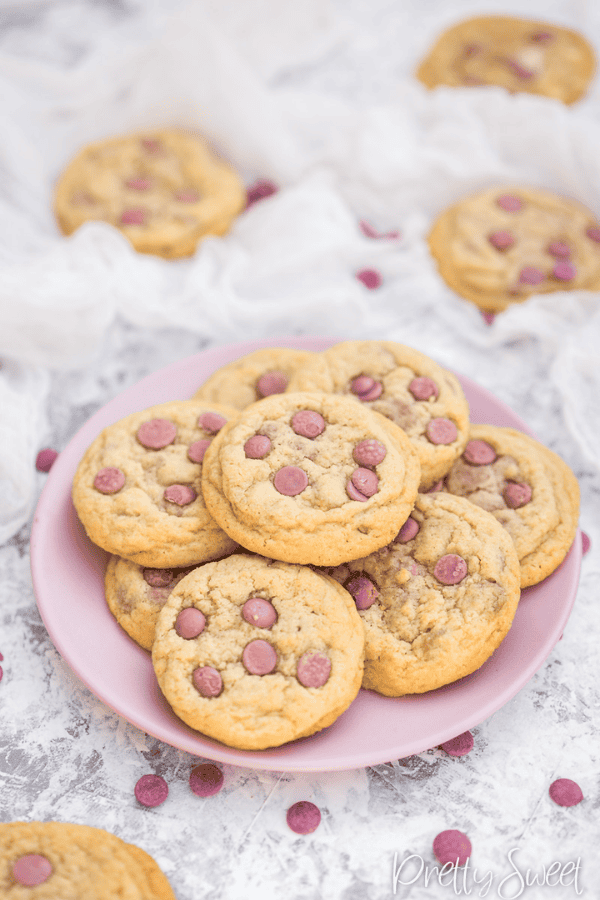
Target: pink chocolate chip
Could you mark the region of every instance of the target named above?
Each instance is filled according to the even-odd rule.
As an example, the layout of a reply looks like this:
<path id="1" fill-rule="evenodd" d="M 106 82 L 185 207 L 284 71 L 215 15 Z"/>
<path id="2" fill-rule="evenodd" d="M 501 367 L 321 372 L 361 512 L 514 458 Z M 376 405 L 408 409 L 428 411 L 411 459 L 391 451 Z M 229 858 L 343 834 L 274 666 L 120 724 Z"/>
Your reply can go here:
<path id="1" fill-rule="evenodd" d="M 446 585 L 454 585 L 459 583 L 466 577 L 468 569 L 466 561 L 461 557 L 455 554 L 448 554 L 441 557 L 436 564 L 434 570 L 434 575 L 439 582 Z"/>
<path id="2" fill-rule="evenodd" d="M 513 246 L 515 242 L 514 236 L 509 231 L 503 230 L 499 230 L 488 235 L 488 242 L 496 249 L 500 251 L 506 250 Z"/>
<path id="3" fill-rule="evenodd" d="M 367 609 L 374 604 L 380 595 L 380 593 L 372 581 L 364 575 L 352 575 L 344 585 L 345 589 L 350 593 L 354 600 L 357 609 L 362 610 Z"/>
<path id="4" fill-rule="evenodd" d="M 223 684 L 221 675 L 216 669 L 210 666 L 198 667 L 192 672 L 192 681 L 197 691 L 203 696 L 207 698 L 215 697 L 220 695 L 223 689 Z"/>
<path id="5" fill-rule="evenodd" d="M 564 241 L 557 240 L 550 242 L 547 249 L 549 254 L 555 257 L 562 258 L 568 258 L 571 254 L 571 248 Z"/>
<path id="6" fill-rule="evenodd" d="M 544 273 L 536 267 L 530 266 L 525 266 L 519 274 L 519 282 L 522 284 L 537 285 L 544 281 L 545 277 Z"/>
<path id="7" fill-rule="evenodd" d="M 294 804 L 287 810 L 286 817 L 287 824 L 291 830 L 298 834 L 308 834 L 314 832 L 319 825 L 321 820 L 321 813 L 317 806 L 311 802 L 307 801 L 299 801 Z"/>
<path id="8" fill-rule="evenodd" d="M 554 39 L 554 35 L 552 33 L 545 31 L 540 31 L 531 34 L 529 38 L 532 41 L 538 43 L 546 43 L 551 41 Z"/>
<path id="9" fill-rule="evenodd" d="M 149 774 L 141 777 L 136 784 L 134 790 L 135 796 L 139 803 L 144 806 L 150 808 L 155 807 L 163 803 L 167 798 L 169 791 L 167 783 L 160 775 Z"/>
<path id="10" fill-rule="evenodd" d="M 468 754 L 473 748 L 474 744 L 474 740 L 470 731 L 466 731 L 456 737 L 445 742 L 440 745 L 445 752 L 451 756 L 458 757 Z"/>
<path id="11" fill-rule="evenodd" d="M 1 666 L 0 667 L 0 681 L 2 680 L 3 676 L 3 670 Z"/>
<path id="12" fill-rule="evenodd" d="M 142 571 L 142 575 L 147 584 L 153 587 L 163 588 L 169 586 L 174 581 L 174 574 L 171 569 L 149 568 L 144 568 Z"/>
<path id="13" fill-rule="evenodd" d="M 224 776 L 222 770 L 213 764 L 206 763 L 198 765 L 192 769 L 189 779 L 189 784 L 192 791 L 196 796 L 206 797 L 214 795 L 222 789 L 224 781 Z"/>
<path id="14" fill-rule="evenodd" d="M 509 57 L 505 61 L 506 64 L 516 76 L 524 80 L 530 79 L 536 75 L 534 71 L 523 66 L 518 60 Z"/>
<path id="15" fill-rule="evenodd" d="M 589 537 L 586 532 L 581 531 L 582 547 L 582 554 L 584 555 L 588 553 L 591 547 L 591 541 Z M 1 654 L 0 657 L 1 660 Z"/>
<path id="16" fill-rule="evenodd" d="M 468 837 L 463 833 L 457 830 L 446 830 L 437 835 L 433 842 L 433 850 L 436 857 L 442 865 L 449 864 L 462 866 L 466 863 L 472 852 L 472 846 Z"/>
<path id="17" fill-rule="evenodd" d="M 351 476 L 351 482 L 357 491 L 365 498 L 369 498 L 379 491 L 379 480 L 376 474 L 372 470 L 362 467 L 355 469 Z"/>
<path id="18" fill-rule="evenodd" d="M 278 192 L 278 186 L 273 182 L 266 179 L 260 179 L 247 189 L 247 202 L 246 209 L 261 200 Z"/>
<path id="19" fill-rule="evenodd" d="M 583 794 L 581 788 L 577 783 L 570 779 L 563 778 L 557 780 L 552 783 L 549 789 L 549 794 L 552 800 L 559 805 L 567 807 L 576 805 L 583 800 Z"/>
<path id="20" fill-rule="evenodd" d="M 267 435 L 256 434 L 249 438 L 244 445 L 245 454 L 247 458 L 256 459 L 262 459 L 271 451 L 271 441 Z"/>
<path id="21" fill-rule="evenodd" d="M 552 274 L 557 280 L 564 281 L 572 281 L 576 276 L 577 272 L 575 266 L 571 263 L 565 260 L 561 260 L 554 265 Z"/>
<path id="22" fill-rule="evenodd" d="M 330 676 L 331 670 L 331 662 L 326 655 L 318 651 L 307 651 L 298 659 L 296 675 L 298 680 L 303 686 L 317 688 L 321 687 L 326 683 Z"/>
<path id="23" fill-rule="evenodd" d="M 485 441 L 477 439 L 468 441 L 463 454 L 465 460 L 472 465 L 480 466 L 492 464 L 496 460 L 497 455 L 493 447 Z"/>
<path id="24" fill-rule="evenodd" d="M 123 211 L 120 218 L 120 224 L 137 225 L 142 225 L 146 223 L 147 211 L 141 208 L 131 208 Z"/>
<path id="25" fill-rule="evenodd" d="M 256 389 L 259 396 L 264 397 L 285 392 L 289 383 L 287 375 L 283 372 L 274 370 L 263 374 L 258 380 L 256 384 Z"/>
<path id="26" fill-rule="evenodd" d="M 108 467 L 100 470 L 97 474 L 93 482 L 95 489 L 104 494 L 111 494 L 116 493 L 121 490 L 125 483 L 125 476 L 121 470 L 115 467 Z"/>
<path id="27" fill-rule="evenodd" d="M 359 220 L 359 227 L 365 236 L 372 239 L 389 239 L 393 240 L 400 238 L 400 232 L 395 230 L 384 233 L 380 232 L 371 225 L 365 220 Z"/>
<path id="28" fill-rule="evenodd" d="M 166 488 L 164 492 L 164 499 L 178 506 L 182 507 L 191 504 L 198 497 L 196 492 L 190 485 L 174 484 Z"/>
<path id="29" fill-rule="evenodd" d="M 141 144 L 143 148 L 147 153 L 154 154 L 162 152 L 162 145 L 160 141 L 154 138 L 145 138 L 141 140 Z"/>
<path id="30" fill-rule="evenodd" d="M 211 442 L 211 439 L 200 439 L 200 440 L 193 442 L 188 448 L 187 454 L 190 461 L 199 464 L 203 462 L 204 456 Z"/>
<path id="31" fill-rule="evenodd" d="M 586 229 L 586 236 L 592 240 L 596 242 L 600 242 L 600 226 L 591 226 Z"/>
<path id="32" fill-rule="evenodd" d="M 295 466 L 285 466 L 278 470 L 275 474 L 273 481 L 274 486 L 279 493 L 285 496 L 295 496 L 304 491 L 308 484 L 308 477 L 304 470 Z"/>
<path id="33" fill-rule="evenodd" d="M 480 310 L 482 316 L 484 320 L 487 325 L 491 325 L 495 319 L 495 313 L 488 311 L 484 310 Z"/>
<path id="34" fill-rule="evenodd" d="M 503 496 L 507 506 L 512 509 L 520 508 L 530 502 L 532 497 L 532 489 L 528 484 L 524 483 L 509 482 L 503 492 Z"/>
<path id="35" fill-rule="evenodd" d="M 134 177 L 126 180 L 125 184 L 129 189 L 144 191 L 150 188 L 152 183 L 150 179 L 142 177 Z"/>
<path id="36" fill-rule="evenodd" d="M 277 613 L 274 607 L 268 600 L 258 597 L 252 597 L 245 602 L 242 608 L 242 616 L 244 620 L 250 624 L 260 628 L 271 628 L 278 618 Z"/>
<path id="37" fill-rule="evenodd" d="M 49 472 L 53 464 L 58 456 L 58 452 L 56 450 L 49 448 L 45 448 L 40 450 L 36 458 L 36 469 L 41 472 Z"/>
<path id="38" fill-rule="evenodd" d="M 451 420 L 443 417 L 433 418 L 428 424 L 426 428 L 426 434 L 431 443 L 438 445 L 445 445 L 453 443 L 457 439 L 458 433 L 456 426 Z"/>
<path id="39" fill-rule="evenodd" d="M 361 466 L 375 466 L 382 462 L 385 458 L 387 454 L 387 449 L 383 443 L 375 439 L 366 439 L 356 444 L 353 450 L 353 459 Z"/>
<path id="40" fill-rule="evenodd" d="M 218 413 L 211 411 L 205 411 L 199 417 L 197 423 L 198 427 L 212 434 L 216 434 L 227 422 L 226 418 Z"/>
<path id="41" fill-rule="evenodd" d="M 413 539 L 416 536 L 420 529 L 419 523 L 413 518 L 409 517 L 400 530 L 395 540 L 400 543 L 407 543 Z"/>
<path id="42" fill-rule="evenodd" d="M 443 490 L 444 486 L 444 479 L 442 478 L 436 482 L 430 487 L 425 490 L 420 489 L 420 493 L 435 493 Z"/>
<path id="43" fill-rule="evenodd" d="M 12 871 L 13 877 L 17 883 L 24 887 L 34 887 L 47 881 L 53 872 L 53 868 L 50 862 L 45 856 L 38 854 L 27 854 L 17 859 L 14 864 Z"/>
<path id="44" fill-rule="evenodd" d="M 324 418 L 318 413 L 312 410 L 302 410 L 294 414 L 291 423 L 293 431 L 297 434 L 311 439 L 316 437 L 324 431 L 326 426 Z"/>
<path id="45" fill-rule="evenodd" d="M 175 191 L 174 196 L 176 201 L 184 203 L 195 203 L 199 201 L 200 197 L 198 190 L 192 188 Z"/>
<path id="46" fill-rule="evenodd" d="M 523 203 L 522 199 L 516 196 L 507 194 L 499 196 L 496 201 L 498 206 L 499 206 L 504 210 L 510 212 L 519 212 L 523 207 Z"/>
<path id="47" fill-rule="evenodd" d="M 370 290 L 376 289 L 382 285 L 382 276 L 378 271 L 371 269 L 365 269 L 356 273 L 356 278 L 360 281 Z"/>
<path id="48" fill-rule="evenodd" d="M 189 640 L 193 639 L 202 633 L 206 623 L 206 619 L 203 613 L 194 607 L 187 607 L 178 614 L 175 624 L 175 630 L 177 634 L 185 640 Z"/>
<path id="49" fill-rule="evenodd" d="M 433 397 L 437 399 L 439 392 L 438 386 L 434 380 L 425 376 L 420 376 L 414 378 L 409 384 L 408 389 L 415 399 L 419 401 L 426 401 Z"/>
<path id="50" fill-rule="evenodd" d="M 137 429 L 136 437 L 140 444 L 149 449 L 161 449 L 171 444 L 175 439 L 177 432 L 175 424 L 167 419 L 157 418 L 145 422 Z"/>
<path id="51" fill-rule="evenodd" d="M 271 673 L 275 668 L 277 664 L 277 654 L 273 646 L 269 643 L 261 639 L 257 639 L 248 643 L 245 647 L 242 654 L 242 661 L 245 668 L 250 674 L 262 676 Z"/>

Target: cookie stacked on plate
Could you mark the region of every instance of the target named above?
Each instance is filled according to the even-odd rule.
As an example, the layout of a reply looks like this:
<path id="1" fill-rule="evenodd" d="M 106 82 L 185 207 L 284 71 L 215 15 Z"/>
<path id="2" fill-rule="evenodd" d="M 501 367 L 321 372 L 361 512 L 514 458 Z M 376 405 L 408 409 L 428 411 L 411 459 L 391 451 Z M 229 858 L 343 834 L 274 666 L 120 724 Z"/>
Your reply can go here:
<path id="1" fill-rule="evenodd" d="M 390 341 L 342 342 L 319 354 L 274 348 L 253 353 L 216 371 L 190 400 L 164 404 L 130 416 L 104 430 L 87 451 L 74 479 L 73 500 L 90 538 L 112 554 L 105 577 L 108 608 L 134 640 L 150 651 L 160 688 L 179 718 L 204 734 L 241 749 L 262 749 L 307 736 L 331 724 L 352 703 L 361 685 L 392 697 L 431 690 L 476 671 L 502 641 L 511 626 L 522 587 L 549 575 L 566 555 L 577 526 L 578 492 L 576 479 L 562 461 L 533 439 L 509 429 L 470 425 L 467 401 L 457 378 L 422 353 Z"/>

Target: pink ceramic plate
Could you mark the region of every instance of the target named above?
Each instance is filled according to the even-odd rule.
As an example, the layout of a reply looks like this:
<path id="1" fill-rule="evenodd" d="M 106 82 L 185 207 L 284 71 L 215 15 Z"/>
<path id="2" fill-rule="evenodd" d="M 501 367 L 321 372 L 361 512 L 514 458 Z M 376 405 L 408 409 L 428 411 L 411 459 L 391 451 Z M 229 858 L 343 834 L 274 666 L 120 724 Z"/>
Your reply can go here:
<path id="1" fill-rule="evenodd" d="M 320 733 L 270 751 L 242 751 L 226 747 L 192 730 L 176 717 L 158 690 L 149 654 L 136 645 L 112 618 L 104 599 L 104 573 L 107 555 L 89 541 L 75 514 L 70 497 L 72 478 L 85 449 L 103 428 L 130 413 L 161 402 L 189 398 L 214 370 L 235 358 L 266 346 L 283 346 L 322 351 L 335 340 L 299 337 L 239 343 L 205 351 L 154 373 L 110 401 L 81 428 L 55 462 L 37 507 L 31 539 L 32 574 L 38 607 L 53 643 L 72 669 L 97 697 L 144 732 L 197 756 L 253 768 L 295 772 L 351 769 L 398 759 L 429 749 L 479 724 L 512 698 L 541 666 L 561 635 L 576 596 L 581 557 L 580 534 L 562 565 L 542 583 L 524 591 L 514 623 L 506 639 L 481 669 L 460 681 L 427 694 L 391 699 L 363 689 L 348 710 L 331 726 Z M 467 378 L 460 377 L 474 422 L 511 426 L 530 433 L 526 425 L 505 405 Z"/>

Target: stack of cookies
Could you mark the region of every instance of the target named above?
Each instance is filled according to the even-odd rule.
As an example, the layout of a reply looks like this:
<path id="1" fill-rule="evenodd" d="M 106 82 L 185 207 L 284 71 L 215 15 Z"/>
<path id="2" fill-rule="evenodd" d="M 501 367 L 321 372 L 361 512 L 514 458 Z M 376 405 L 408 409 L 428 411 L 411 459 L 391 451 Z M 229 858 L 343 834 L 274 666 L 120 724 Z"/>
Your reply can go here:
<path id="1" fill-rule="evenodd" d="M 420 352 L 390 341 L 351 341 L 314 353 L 278 348 L 257 351 L 214 372 L 192 399 L 168 403 L 131 415 L 104 430 L 86 452 L 72 486 L 74 504 L 90 539 L 111 554 L 106 573 L 106 597 L 110 610 L 132 638 L 151 653 L 158 684 L 176 714 L 191 727 L 216 740 L 241 749 L 265 749 L 309 735 L 329 725 L 352 703 L 361 686 L 389 696 L 428 692 L 479 669 L 508 633 L 523 588 L 545 578 L 562 562 L 576 533 L 579 498 L 577 480 L 561 459 L 533 439 L 513 429 L 470 425 L 468 404 L 457 377 Z"/>

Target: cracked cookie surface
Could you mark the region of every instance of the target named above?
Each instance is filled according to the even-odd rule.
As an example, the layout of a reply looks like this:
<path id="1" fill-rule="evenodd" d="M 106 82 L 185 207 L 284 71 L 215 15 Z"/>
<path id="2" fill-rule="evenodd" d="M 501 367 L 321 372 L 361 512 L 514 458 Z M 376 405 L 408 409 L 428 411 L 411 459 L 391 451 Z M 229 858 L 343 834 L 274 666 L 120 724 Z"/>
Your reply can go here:
<path id="1" fill-rule="evenodd" d="M 460 200 L 437 218 L 428 237 L 429 246 L 441 276 L 453 290 L 486 311 L 500 312 L 512 304 L 525 301 L 531 294 L 570 290 L 598 290 L 600 286 L 600 226 L 595 215 L 580 203 L 537 188 L 514 186 L 490 188 Z"/>
<path id="2" fill-rule="evenodd" d="M 363 555 L 389 542 L 415 501 L 421 471 L 416 451 L 404 432 L 384 417 L 349 398 L 329 394 L 292 392 L 264 398 L 240 412 L 237 419 L 223 428 L 207 452 L 203 468 L 203 491 L 208 509 L 222 528 L 245 548 L 261 555 L 294 563 L 332 565 Z"/>
<path id="3" fill-rule="evenodd" d="M 417 451 L 421 467 L 421 490 L 426 490 L 442 477 L 462 451 L 467 439 L 469 419 L 468 403 L 456 376 L 419 351 L 392 341 L 346 341 L 317 354 L 296 372 L 290 384 L 290 391 L 324 391 L 354 398 L 366 407 L 383 415 L 404 431 Z"/>
<path id="4" fill-rule="evenodd" d="M 334 580 L 307 567 L 286 564 L 251 555 L 233 555 L 227 559 L 202 565 L 177 584 L 159 615 L 152 655 L 159 686 L 175 713 L 191 727 L 230 746 L 246 749 L 264 749 L 309 735 L 329 725 L 351 704 L 361 686 L 365 632 L 350 595 Z"/>
<path id="5" fill-rule="evenodd" d="M 523 92 L 547 96 L 568 104 L 575 102 L 585 93 L 596 68 L 595 55 L 591 44 L 578 32 L 545 22 L 504 16 L 480 16 L 463 21 L 448 29 L 441 35 L 416 71 L 417 78 L 430 89 L 442 85 L 461 87 L 493 85 L 502 87 L 512 93 Z"/>
<path id="6" fill-rule="evenodd" d="M 207 510 L 202 493 L 201 480 L 203 455 L 219 429 L 238 414 L 236 410 L 203 401 L 172 401 L 132 414 L 105 428 L 87 450 L 75 474 L 72 496 L 79 517 L 90 539 L 109 553 L 155 568 L 185 566 L 218 558 L 234 551 L 237 545 L 217 524 Z"/>
<path id="7" fill-rule="evenodd" d="M 58 182 L 55 197 L 55 213 L 62 231 L 68 236 L 86 221 L 100 220 L 108 222 L 121 231 L 137 251 L 173 259 L 192 255 L 201 239 L 208 235 L 223 235 L 246 204 L 246 193 L 243 183 L 232 167 L 213 153 L 200 135 L 185 131 L 159 130 L 101 141 L 84 148 L 67 167 Z"/>
<path id="8" fill-rule="evenodd" d="M 388 696 L 425 692 L 455 681 L 475 671 L 486 661 L 508 633 L 520 598 L 520 570 L 515 548 L 509 536 L 491 515 L 462 498 L 439 493 L 418 496 L 414 509 L 393 542 L 367 557 L 326 571 L 339 581 L 353 596 L 365 629 L 365 665 L 363 686 Z"/>
<path id="9" fill-rule="evenodd" d="M 13 822 L 0 824 L 0 895 L 7 900 L 111 900 L 118 897 L 124 900 L 176 900 L 166 877 L 153 858 L 139 847 L 125 842 L 110 832 L 90 826 L 59 822 Z"/>
<path id="10" fill-rule="evenodd" d="M 514 429 L 488 425 L 473 425 L 464 455 L 453 465 L 444 482 L 444 490 L 468 500 L 491 513 L 506 530 L 514 542 L 521 568 L 521 584 L 523 588 L 537 583 L 553 572 L 564 559 L 574 539 L 578 523 L 580 494 L 578 482 L 570 467 L 555 453 L 531 437 Z"/>

